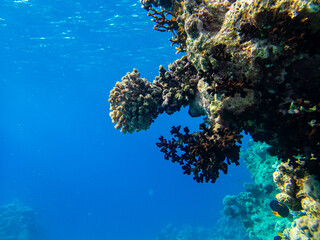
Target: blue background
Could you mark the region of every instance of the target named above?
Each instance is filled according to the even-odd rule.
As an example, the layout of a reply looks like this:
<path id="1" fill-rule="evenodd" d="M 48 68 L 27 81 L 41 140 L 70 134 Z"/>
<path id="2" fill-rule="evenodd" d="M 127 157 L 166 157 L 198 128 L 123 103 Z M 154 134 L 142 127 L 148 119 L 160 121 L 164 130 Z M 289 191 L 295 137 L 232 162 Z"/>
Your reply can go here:
<path id="1" fill-rule="evenodd" d="M 191 118 L 185 109 L 171 116 L 161 115 L 148 131 L 125 135 L 116 130 L 109 117 L 108 95 L 115 83 L 135 67 L 141 72 L 141 76 L 151 81 L 158 75 L 158 65 L 167 65 L 183 55 L 175 55 L 175 48 L 170 46 L 171 33 L 161 33 L 153 30 L 153 23 L 145 10 L 141 9 L 139 1 L 119 0 L 72 1 L 32 0 L 27 1 L 1 0 L 0 5 L 0 192 L 0 204 L 5 204 L 16 198 L 36 210 L 38 222 L 42 227 L 48 239 L 71 240 L 134 239 L 152 239 L 169 223 L 179 226 L 186 224 L 194 226 L 212 226 L 220 216 L 223 197 L 227 194 L 236 194 L 243 190 L 242 182 L 251 180 L 243 163 L 238 167 L 230 167 L 228 175 L 221 176 L 215 184 L 198 184 L 189 176 L 183 175 L 179 165 L 165 161 L 162 154 L 155 145 L 160 135 L 168 136 L 172 125 L 189 126 L 192 131 L 196 131 L 203 118 Z"/>

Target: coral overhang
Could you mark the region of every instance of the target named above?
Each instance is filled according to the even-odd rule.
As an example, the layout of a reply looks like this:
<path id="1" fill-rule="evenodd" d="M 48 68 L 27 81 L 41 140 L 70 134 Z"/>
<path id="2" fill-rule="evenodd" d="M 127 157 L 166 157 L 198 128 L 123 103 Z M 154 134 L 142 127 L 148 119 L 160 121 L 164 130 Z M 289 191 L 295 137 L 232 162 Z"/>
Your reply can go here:
<path id="1" fill-rule="evenodd" d="M 226 174 L 229 163 L 238 164 L 242 131 L 251 135 L 254 141 L 266 142 L 269 146 L 268 153 L 279 158 L 283 163 L 279 166 L 274 180 L 282 193 L 276 197 L 287 204 L 293 211 L 302 211 L 307 215 L 296 220 L 297 227 L 288 230 L 284 238 L 291 239 L 303 226 L 309 229 L 307 234 L 310 239 L 319 239 L 318 229 L 320 205 L 318 195 L 304 190 L 307 186 L 318 190 L 320 170 L 320 0 L 314 0 L 149 0 L 141 0 L 142 4 L 156 24 L 155 30 L 172 32 L 174 36 L 171 42 L 177 43 L 179 52 L 186 52 L 185 56 L 171 64 L 168 71 L 160 65 L 159 76 L 151 83 L 141 78 L 137 70 L 125 76 L 110 93 L 111 113 L 112 119 L 123 132 L 132 132 L 148 129 L 158 115 L 165 112 L 171 114 L 188 105 L 191 117 L 205 116 L 199 132 L 190 133 L 187 127 L 182 134 L 179 127 L 173 127 L 171 141 L 161 137 L 157 144 L 167 159 L 180 164 L 185 174 L 192 174 L 197 182 L 216 182 L 220 171 Z"/>
<path id="2" fill-rule="evenodd" d="M 255 141 L 263 141 L 270 145 L 269 153 L 285 160 L 290 159 L 290 164 L 298 165 L 293 156 L 302 155 L 306 158 L 305 165 L 314 174 L 319 174 L 319 161 L 311 161 L 312 158 L 318 159 L 320 154 L 320 73 L 319 69 L 320 63 L 319 45 L 320 27 L 319 1 L 280 0 L 276 1 L 258 0 L 218 1 L 211 0 L 169 1 L 142 0 L 143 7 L 150 12 L 156 23 L 156 29 L 176 32 L 181 26 L 187 37 L 179 40 L 179 46 L 185 46 L 186 55 L 169 66 L 169 71 L 160 66 L 159 75 L 152 84 L 147 81 L 135 84 L 139 78 L 137 71 L 125 76 L 110 93 L 111 113 L 112 119 L 123 132 L 131 132 L 148 129 L 158 114 L 165 112 L 171 114 L 184 106 L 190 106 L 190 116 L 206 115 L 205 121 L 218 139 L 223 139 L 226 132 L 235 132 L 239 134 L 242 130 L 250 134 Z M 220 163 L 226 159 L 219 159 Z M 307 166 L 312 164 L 312 169 Z M 165 19 L 170 15 L 171 19 Z"/>

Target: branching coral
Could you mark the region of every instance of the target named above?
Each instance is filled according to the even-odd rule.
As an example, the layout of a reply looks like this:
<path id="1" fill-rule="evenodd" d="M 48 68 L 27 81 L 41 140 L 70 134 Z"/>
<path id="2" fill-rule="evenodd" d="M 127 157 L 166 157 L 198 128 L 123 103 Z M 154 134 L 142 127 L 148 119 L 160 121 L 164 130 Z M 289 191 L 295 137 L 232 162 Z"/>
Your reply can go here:
<path id="1" fill-rule="evenodd" d="M 178 21 L 177 17 L 182 14 L 183 8 L 183 2 L 175 0 L 171 1 L 160 1 L 160 3 L 156 2 L 145 1 L 141 0 L 145 9 L 149 11 L 148 16 L 151 16 L 153 21 L 156 23 L 154 27 L 155 30 L 163 32 L 170 32 L 173 34 L 173 38 L 171 39 L 172 45 L 178 44 L 177 53 L 186 51 L 186 37 L 187 37 L 182 19 Z M 161 10 L 156 9 L 151 7 L 152 5 L 156 6 L 161 6 Z"/>
<path id="2" fill-rule="evenodd" d="M 181 126 L 176 127 L 172 127 L 171 133 L 174 137 L 173 139 L 168 141 L 162 137 L 159 138 L 160 142 L 157 145 L 165 155 L 165 159 L 170 160 L 173 162 L 178 162 L 182 167 L 184 173 L 189 175 L 193 172 L 194 178 L 197 182 L 210 182 L 214 183 L 219 176 L 219 170 L 226 174 L 228 170 L 228 166 L 232 163 L 239 164 L 239 150 L 240 146 L 236 143 L 241 143 L 241 136 L 237 133 L 226 129 L 215 131 L 211 128 L 206 126 L 205 124 L 201 124 L 200 127 L 201 131 L 195 133 L 189 134 L 189 130 L 186 126 L 184 129 L 184 133 L 180 133 Z"/>

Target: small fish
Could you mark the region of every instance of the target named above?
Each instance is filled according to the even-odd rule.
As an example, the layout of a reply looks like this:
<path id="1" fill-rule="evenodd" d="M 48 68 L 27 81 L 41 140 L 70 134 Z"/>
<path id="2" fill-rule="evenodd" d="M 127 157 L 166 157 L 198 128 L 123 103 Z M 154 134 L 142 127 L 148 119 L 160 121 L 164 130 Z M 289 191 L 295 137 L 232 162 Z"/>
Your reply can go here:
<path id="1" fill-rule="evenodd" d="M 281 232 L 277 232 L 278 236 L 280 236 L 282 238 L 283 237 L 283 233 Z"/>
<path id="2" fill-rule="evenodd" d="M 270 203 L 270 207 L 272 210 L 272 212 L 275 216 L 280 217 L 287 217 L 289 215 L 289 211 L 288 207 L 282 204 L 275 200 L 272 200 Z"/>
<path id="3" fill-rule="evenodd" d="M 275 236 L 274 239 L 275 240 L 281 240 L 283 238 L 279 236 Z"/>

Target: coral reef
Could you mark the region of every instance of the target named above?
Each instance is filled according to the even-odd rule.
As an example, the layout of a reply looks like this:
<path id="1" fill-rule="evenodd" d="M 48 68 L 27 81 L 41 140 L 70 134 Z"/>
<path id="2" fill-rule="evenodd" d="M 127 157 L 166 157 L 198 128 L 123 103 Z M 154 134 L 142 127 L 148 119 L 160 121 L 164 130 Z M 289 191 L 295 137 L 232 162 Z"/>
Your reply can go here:
<path id="1" fill-rule="evenodd" d="M 40 234 L 39 228 L 36 222 L 35 217 L 35 212 L 30 208 L 24 205 L 20 202 L 16 200 L 6 205 L 0 206 L 0 240 L 39 240 L 44 238 Z"/>
<path id="2" fill-rule="evenodd" d="M 272 176 L 278 162 L 278 158 L 270 155 L 267 151 L 270 147 L 268 144 L 260 142 L 254 142 L 251 138 L 248 143 L 248 149 L 241 148 L 240 156 L 242 160 L 243 159 L 246 166 L 250 172 L 254 182 L 258 185 L 268 193 L 272 193 L 276 190 L 276 186 L 273 180 Z"/>
<path id="3" fill-rule="evenodd" d="M 231 219 L 223 215 L 222 215 L 217 224 L 216 224 L 211 227 L 193 227 L 188 225 L 178 228 L 172 224 L 168 224 L 157 236 L 156 240 L 231 240 L 229 239 L 236 240 L 249 240 L 243 227 L 237 219 Z"/>
<path id="4" fill-rule="evenodd" d="M 285 218 L 278 218 L 273 215 L 269 207 L 269 202 L 273 199 L 271 195 L 266 192 L 262 187 L 256 184 L 252 183 L 245 184 L 246 192 L 243 192 L 237 195 L 228 195 L 224 198 L 223 202 L 224 206 L 224 211 L 225 215 L 231 218 L 240 218 L 243 225 L 247 233 L 250 240 L 266 240 L 273 239 L 273 237 L 277 235 L 277 232 L 282 232 L 286 226 L 290 226 L 290 221 Z"/>
<path id="5" fill-rule="evenodd" d="M 180 133 L 180 127 L 173 127 L 171 133 L 173 137 L 170 141 L 161 137 L 157 144 L 167 159 L 180 164 L 185 174 L 192 174 L 197 182 L 215 182 L 219 176 L 219 171 L 227 173 L 228 165 L 232 163 L 238 164 L 242 131 L 250 134 L 255 142 L 263 142 L 267 144 L 241 154 L 253 175 L 256 184 L 246 184 L 246 192 L 225 198 L 225 215 L 241 219 L 251 239 L 271 239 L 278 232 L 282 233 L 282 239 L 319 239 L 320 217 L 320 159 L 320 0 L 140 0 L 143 6 L 156 24 L 155 29 L 159 31 L 170 31 L 173 35 L 172 44 L 178 44 L 178 52 L 186 52 L 186 56 L 178 60 L 167 70 L 160 66 L 160 74 L 152 84 L 140 79 L 137 72 L 125 76 L 122 83 L 118 83 L 110 95 L 111 117 L 116 124 L 124 133 L 147 129 L 158 114 L 179 111 L 182 106 L 190 106 L 189 113 L 192 117 L 204 115 L 204 121 L 199 132 L 189 133 L 188 128 L 184 128 L 184 133 Z M 290 208 L 291 218 L 275 219 L 269 208 L 269 200 L 274 200 L 275 194 L 278 201 Z M 277 169 L 272 176 L 279 192 L 279 194 L 271 181 L 271 174 L 277 164 Z M 266 155 L 266 151 L 280 161 Z M 140 83 L 135 87 L 137 79 Z"/>
<path id="6" fill-rule="evenodd" d="M 302 165 L 295 167 L 289 165 L 289 161 L 279 164 L 273 175 L 274 181 L 281 192 L 276 195 L 276 198 L 291 208 L 296 214 L 295 219 L 290 227 L 286 228 L 283 233 L 283 239 L 308 239 L 313 240 L 320 239 L 320 185 L 319 181 L 315 176 L 308 173 L 303 166 L 305 162 L 303 158 L 300 158 L 296 161 Z"/>
<path id="7" fill-rule="evenodd" d="M 319 119 L 319 111 L 317 107 L 320 99 L 314 96 L 319 90 L 319 57 L 318 52 L 319 44 L 316 40 L 320 32 L 312 30 L 315 12 L 307 7 L 287 6 L 285 1 L 271 3 L 267 1 L 254 1 L 250 4 L 245 1 L 235 1 L 224 15 L 224 21 L 219 29 L 206 34 L 200 28 L 192 28 L 192 34 L 188 34 L 187 45 L 187 54 L 188 58 L 198 70 L 210 75 L 204 79 L 210 84 L 206 87 L 215 98 L 206 109 L 207 114 L 211 124 L 220 124 L 221 118 L 225 120 L 225 126 L 233 125 L 251 134 L 255 141 L 263 141 L 271 145 L 269 152 L 283 159 L 291 158 L 298 154 L 307 154 L 311 151 L 318 156 L 319 152 L 319 126 L 310 126 L 310 121 Z M 211 6 L 200 3 L 197 8 L 211 10 Z M 190 20 L 194 14 L 198 15 L 201 10 L 193 10 L 190 17 L 185 17 Z M 300 109 L 292 114 L 292 105 Z M 292 10 L 296 12 L 295 18 L 291 17 Z M 309 75 L 301 76 L 306 70 Z M 310 1 L 309 5 L 316 4 Z M 297 1 L 296 4 L 304 4 Z M 195 18 L 199 22 L 199 17 Z"/>
<path id="8" fill-rule="evenodd" d="M 204 166 L 216 166 L 220 164 L 223 167 L 200 167 L 201 171 L 212 171 L 205 173 L 204 180 L 214 182 L 217 176 L 217 169 L 225 171 L 224 157 L 231 155 L 236 156 L 235 147 L 221 148 L 223 139 L 229 139 L 228 143 L 235 144 L 242 131 L 250 134 L 255 141 L 266 142 L 270 147 L 267 152 L 283 161 L 290 159 L 290 164 L 294 167 L 298 166 L 295 156 L 303 156 L 305 160 L 304 169 L 310 174 L 319 176 L 320 170 L 319 158 L 320 152 L 320 94 L 320 70 L 319 38 L 320 34 L 320 2 L 316 0 L 274 0 L 232 0 L 228 1 L 206 0 L 141 0 L 142 5 L 149 12 L 156 24 L 155 28 L 160 31 L 171 31 L 174 35 L 174 42 L 179 44 L 178 51 L 186 51 L 186 56 L 174 63 L 188 69 L 178 71 L 171 68 L 167 71 L 160 67 L 160 74 L 152 84 L 140 80 L 139 87 L 132 86 L 139 77 L 136 72 L 126 75 L 110 94 L 111 116 L 116 125 L 123 132 L 130 132 L 148 129 L 153 120 L 162 112 L 170 114 L 184 106 L 190 105 L 190 116 L 204 115 L 207 129 L 201 134 L 215 139 L 205 138 L 206 143 L 198 143 L 197 149 L 205 144 L 223 154 L 219 157 L 207 157 L 206 160 L 198 159 L 200 155 L 184 158 L 183 154 L 172 160 L 183 164 L 189 172 L 195 170 L 195 180 L 202 182 L 203 177 L 198 178 L 199 168 L 195 165 L 195 161 L 218 161 Z M 234 156 L 231 161 L 238 162 Z"/>
<path id="9" fill-rule="evenodd" d="M 245 187 L 246 191 L 236 195 L 227 195 L 223 201 L 225 215 L 233 219 L 239 218 L 239 224 L 243 224 L 250 240 L 268 240 L 277 235 L 277 232 L 283 232 L 285 228 L 290 226 L 290 220 L 285 218 L 278 218 L 273 215 L 269 206 L 270 201 L 274 200 L 278 190 L 276 186 L 272 181 L 272 176 L 275 167 L 278 161 L 277 157 L 270 156 L 267 152 L 267 150 L 270 146 L 265 143 L 250 141 L 249 142 L 249 148 L 245 149 L 242 148 L 240 155 L 241 156 L 253 177 L 254 183 L 245 183 Z"/>

